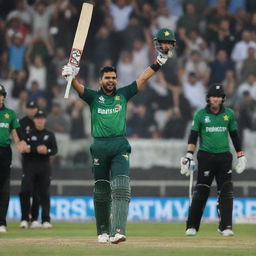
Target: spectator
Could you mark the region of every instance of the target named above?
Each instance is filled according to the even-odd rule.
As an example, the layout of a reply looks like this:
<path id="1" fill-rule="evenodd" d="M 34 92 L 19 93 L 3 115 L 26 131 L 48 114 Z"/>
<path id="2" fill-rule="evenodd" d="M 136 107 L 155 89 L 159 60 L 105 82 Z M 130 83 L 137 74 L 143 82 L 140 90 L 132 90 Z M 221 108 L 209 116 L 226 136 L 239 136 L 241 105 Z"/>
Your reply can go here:
<path id="1" fill-rule="evenodd" d="M 205 88 L 203 84 L 198 77 L 196 73 L 191 72 L 188 77 L 188 81 L 183 83 L 183 90 L 185 98 L 189 101 L 191 107 L 193 112 L 205 106 L 205 102 L 204 104 L 205 98 Z"/>
<path id="2" fill-rule="evenodd" d="M 256 77 L 256 58 L 255 53 L 256 49 L 253 47 L 249 47 L 248 50 L 248 56 L 244 61 L 241 70 L 241 80 L 242 82 L 245 81 L 249 74 L 254 74 Z"/>
<path id="3" fill-rule="evenodd" d="M 123 86 L 127 85 L 132 81 L 135 79 L 135 70 L 133 64 L 133 58 L 131 52 L 125 51 L 124 50 L 121 54 L 120 59 L 117 64 L 117 73 L 119 74 L 118 79 L 118 84 Z"/>
<path id="4" fill-rule="evenodd" d="M 36 81 L 38 83 L 39 87 L 40 90 L 45 91 L 46 89 L 47 70 L 45 65 L 41 56 L 37 55 L 38 56 L 35 56 L 34 60 L 31 65 L 30 64 L 28 68 L 29 70 L 29 74 L 27 84 L 27 89 L 30 90 L 32 86 L 32 82 Z"/>
<path id="5" fill-rule="evenodd" d="M 247 91 L 248 91 L 253 99 L 256 100 L 256 76 L 253 74 L 249 74 L 245 82 L 239 85 L 237 92 L 238 96 L 241 98 L 244 92 Z"/>
<path id="6" fill-rule="evenodd" d="M 185 6 L 185 14 L 178 19 L 177 24 L 178 27 L 182 27 L 186 29 L 187 36 L 193 30 L 197 30 L 199 27 L 200 21 L 200 17 L 196 14 L 195 10 L 195 6 L 191 3 L 187 3 Z"/>
<path id="7" fill-rule="evenodd" d="M 76 100 L 68 107 L 67 111 L 71 118 L 70 125 L 70 138 L 73 139 L 81 139 L 86 137 L 85 134 L 85 123 L 83 115 L 84 103 L 84 102 L 79 99 L 80 100 Z"/>
<path id="8" fill-rule="evenodd" d="M 255 116 L 256 110 L 256 102 L 251 96 L 250 92 L 245 90 L 244 92 L 243 90 L 241 101 L 238 119 L 239 134 L 241 139 L 241 143 L 243 143 L 244 133 L 244 131 L 245 129 L 254 130 L 256 129 L 256 114 Z"/>
<path id="9" fill-rule="evenodd" d="M 222 82 L 225 78 L 226 71 L 229 70 L 233 70 L 234 68 L 233 62 L 229 59 L 227 58 L 227 54 L 225 50 L 219 50 L 217 53 L 217 55 L 216 60 L 210 63 L 210 84 L 214 83 L 218 83 Z"/>
<path id="10" fill-rule="evenodd" d="M 248 48 L 251 47 L 255 49 L 256 49 L 256 42 L 253 42 L 252 39 L 252 34 L 250 31 L 246 30 L 244 30 L 242 34 L 242 40 L 236 43 L 233 50 L 231 55 L 231 59 L 235 62 L 237 76 L 240 80 L 241 76 L 241 70 L 243 62 L 248 56 Z"/>
<path id="11" fill-rule="evenodd" d="M 49 115 L 47 119 L 47 123 L 46 125 L 47 129 L 56 133 L 58 133 L 69 134 L 70 130 L 70 124 L 63 112 L 60 105 L 57 103 L 53 103 L 50 114 Z"/>
<path id="12" fill-rule="evenodd" d="M 24 39 L 23 35 L 19 32 L 18 32 L 14 34 L 12 38 L 13 39 L 11 43 L 8 45 L 9 53 L 9 67 L 13 69 L 19 71 L 25 68 L 25 62 L 24 64 L 25 55 L 27 48 L 24 44 Z"/>

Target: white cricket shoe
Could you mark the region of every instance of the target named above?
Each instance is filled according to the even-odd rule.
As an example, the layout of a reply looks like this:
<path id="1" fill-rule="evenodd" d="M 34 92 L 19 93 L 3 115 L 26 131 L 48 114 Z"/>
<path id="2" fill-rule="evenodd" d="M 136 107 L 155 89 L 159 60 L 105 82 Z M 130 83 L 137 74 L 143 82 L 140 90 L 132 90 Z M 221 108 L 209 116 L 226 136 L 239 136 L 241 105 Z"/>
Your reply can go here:
<path id="1" fill-rule="evenodd" d="M 42 224 L 42 228 L 47 229 L 51 229 L 53 227 L 51 223 L 49 222 L 43 222 Z"/>
<path id="2" fill-rule="evenodd" d="M 110 237 L 110 242 L 113 244 L 118 244 L 118 243 L 126 241 L 126 236 L 122 234 L 118 233 L 116 233 L 114 237 Z"/>
<path id="3" fill-rule="evenodd" d="M 28 221 L 24 220 L 22 220 L 19 227 L 23 229 L 28 229 L 29 225 Z"/>
<path id="4" fill-rule="evenodd" d="M 108 243 L 109 241 L 109 235 L 106 233 L 104 233 L 98 236 L 98 242 L 101 243 Z"/>
<path id="5" fill-rule="evenodd" d="M 38 221 L 32 221 L 31 225 L 30 226 L 31 229 L 35 229 L 42 228 L 42 224 Z"/>
<path id="6" fill-rule="evenodd" d="M 7 231 L 6 226 L 2 225 L 0 227 L 0 233 L 6 233 Z"/>
<path id="7" fill-rule="evenodd" d="M 196 229 L 192 228 L 188 228 L 185 233 L 186 236 L 195 236 L 197 232 Z"/>
<path id="8" fill-rule="evenodd" d="M 226 229 L 222 231 L 219 229 L 217 231 L 224 236 L 234 236 L 234 232 L 230 229 Z"/>

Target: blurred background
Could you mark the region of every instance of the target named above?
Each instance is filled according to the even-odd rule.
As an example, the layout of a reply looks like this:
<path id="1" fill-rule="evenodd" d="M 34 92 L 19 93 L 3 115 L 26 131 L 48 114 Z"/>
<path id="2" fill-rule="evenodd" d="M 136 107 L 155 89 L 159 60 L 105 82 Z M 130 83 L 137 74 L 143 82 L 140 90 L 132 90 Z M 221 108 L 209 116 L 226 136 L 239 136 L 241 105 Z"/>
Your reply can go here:
<path id="1" fill-rule="evenodd" d="M 256 0 L 100 0 L 96 0 L 91 23 L 81 62 L 81 67 L 78 77 L 87 87 L 97 90 L 99 86 L 97 81 L 99 68 L 105 65 L 117 66 L 119 87 L 127 85 L 136 79 L 141 72 L 154 61 L 156 54 L 152 40 L 158 30 L 164 27 L 174 30 L 177 41 L 176 53 L 139 94 L 129 102 L 127 117 L 127 136 L 132 147 L 131 166 L 132 196 L 169 197 L 188 197 L 188 178 L 179 174 L 179 159 L 185 154 L 188 135 L 193 114 L 197 109 L 205 106 L 205 93 L 210 83 L 219 82 L 223 84 L 226 92 L 226 100 L 225 105 L 232 108 L 236 114 L 244 150 L 248 160 L 248 170 L 239 176 L 234 173 L 235 193 L 236 197 L 256 198 L 256 173 L 255 163 L 256 139 Z M 4 85 L 7 91 L 6 105 L 16 111 L 19 119 L 25 115 L 27 100 L 35 100 L 40 108 L 46 111 L 48 117 L 47 128 L 56 133 L 60 153 L 52 159 L 53 171 L 52 196 L 92 196 L 92 188 L 91 161 L 89 153 L 89 146 L 92 140 L 90 133 L 90 110 L 72 90 L 68 101 L 63 99 L 66 82 L 61 76 L 61 68 L 68 60 L 83 0 L 18 0 L 8 1 L 0 0 L 0 83 Z M 21 175 L 19 153 L 13 149 L 12 195 L 18 195 Z M 256 202 L 251 211 L 256 217 Z M 213 186 L 212 195 L 217 194 Z"/>

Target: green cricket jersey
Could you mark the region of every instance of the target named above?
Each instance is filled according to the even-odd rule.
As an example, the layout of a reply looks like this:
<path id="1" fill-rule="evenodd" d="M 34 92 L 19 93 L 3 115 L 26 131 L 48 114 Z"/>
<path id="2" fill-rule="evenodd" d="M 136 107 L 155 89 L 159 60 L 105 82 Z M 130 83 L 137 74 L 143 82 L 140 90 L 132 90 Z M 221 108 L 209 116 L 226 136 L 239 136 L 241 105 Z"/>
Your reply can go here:
<path id="1" fill-rule="evenodd" d="M 199 150 L 205 151 L 211 153 L 221 153 L 229 151 L 229 131 L 237 130 L 237 124 L 235 119 L 234 112 L 230 108 L 222 107 L 221 111 L 217 115 L 213 113 L 206 107 L 197 111 L 194 115 L 192 125 L 192 130 L 199 132 L 200 139 Z"/>
<path id="2" fill-rule="evenodd" d="M 126 109 L 128 100 L 135 95 L 138 91 L 136 80 L 131 84 L 116 90 L 114 94 L 109 96 L 105 94 L 102 89 L 96 91 L 86 88 L 85 87 L 84 94 L 80 96 L 83 100 L 89 104 L 91 113 L 91 132 L 93 137 L 109 137 L 124 136 L 126 133 Z"/>
<path id="3" fill-rule="evenodd" d="M 5 147 L 10 145 L 11 143 L 10 133 L 12 129 L 15 129 L 19 127 L 19 122 L 16 116 L 16 113 L 12 110 L 3 106 L 0 110 L 0 146 Z"/>

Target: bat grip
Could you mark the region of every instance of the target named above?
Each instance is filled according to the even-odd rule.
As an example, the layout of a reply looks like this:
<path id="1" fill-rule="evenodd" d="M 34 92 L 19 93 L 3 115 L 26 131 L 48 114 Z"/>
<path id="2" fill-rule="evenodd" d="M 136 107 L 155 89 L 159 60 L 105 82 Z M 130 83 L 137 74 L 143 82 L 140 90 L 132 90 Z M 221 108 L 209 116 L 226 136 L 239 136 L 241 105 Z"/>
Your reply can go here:
<path id="1" fill-rule="evenodd" d="M 64 97 L 66 99 L 70 98 L 69 97 L 69 92 L 71 87 L 72 77 L 73 76 L 69 76 L 68 78 L 68 82 L 67 83 L 65 92 Z"/>

